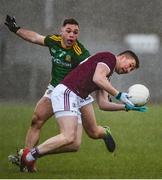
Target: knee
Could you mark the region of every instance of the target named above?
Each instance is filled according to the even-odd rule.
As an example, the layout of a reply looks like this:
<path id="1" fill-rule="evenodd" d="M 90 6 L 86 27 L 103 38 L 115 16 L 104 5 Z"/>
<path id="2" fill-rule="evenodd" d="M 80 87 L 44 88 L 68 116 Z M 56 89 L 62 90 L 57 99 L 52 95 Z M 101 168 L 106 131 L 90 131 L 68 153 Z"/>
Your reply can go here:
<path id="1" fill-rule="evenodd" d="M 80 146 L 75 145 L 69 149 L 71 150 L 69 151 L 74 152 L 78 152 L 80 148 Z"/>
<path id="2" fill-rule="evenodd" d="M 81 143 L 82 142 L 76 141 L 71 145 L 71 151 L 75 152 L 79 151 Z"/>
<path id="3" fill-rule="evenodd" d="M 76 134 L 75 132 L 71 132 L 68 134 L 64 135 L 65 143 L 66 145 L 70 145 L 75 144 Z"/>

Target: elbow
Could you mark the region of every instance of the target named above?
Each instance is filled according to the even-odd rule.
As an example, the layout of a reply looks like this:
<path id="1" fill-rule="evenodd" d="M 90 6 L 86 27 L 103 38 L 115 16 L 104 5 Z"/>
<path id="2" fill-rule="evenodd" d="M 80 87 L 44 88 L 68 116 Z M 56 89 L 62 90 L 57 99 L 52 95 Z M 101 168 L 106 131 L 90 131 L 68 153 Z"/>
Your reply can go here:
<path id="1" fill-rule="evenodd" d="M 106 110 L 104 106 L 99 106 L 99 109 L 103 111 L 107 111 Z"/>
<path id="2" fill-rule="evenodd" d="M 92 80 L 95 84 L 97 80 L 97 79 L 94 75 Z"/>
<path id="3" fill-rule="evenodd" d="M 99 77 L 95 76 L 94 76 L 92 80 L 93 80 L 93 82 L 99 86 L 100 86 L 100 83 L 101 85 L 103 80 Z"/>
<path id="4" fill-rule="evenodd" d="M 101 101 L 96 102 L 98 103 L 98 105 L 99 109 L 103 111 L 116 111 L 117 109 L 116 105 L 115 107 L 114 104 L 108 101 L 105 100 L 105 99 Z"/>

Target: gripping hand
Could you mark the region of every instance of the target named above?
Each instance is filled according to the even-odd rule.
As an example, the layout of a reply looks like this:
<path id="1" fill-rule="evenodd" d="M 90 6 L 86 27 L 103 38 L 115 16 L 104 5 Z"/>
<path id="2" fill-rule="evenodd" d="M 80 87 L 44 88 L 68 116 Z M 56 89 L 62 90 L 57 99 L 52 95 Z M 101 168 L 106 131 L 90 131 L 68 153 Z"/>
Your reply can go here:
<path id="1" fill-rule="evenodd" d="M 127 93 L 123 92 L 119 92 L 115 98 L 120 101 L 128 105 L 134 106 L 134 104 L 130 101 Z"/>
<path id="2" fill-rule="evenodd" d="M 5 24 L 9 29 L 10 31 L 16 33 L 18 30 L 19 29 L 21 28 L 17 25 L 14 17 L 7 15 L 6 17 Z"/>
<path id="3" fill-rule="evenodd" d="M 138 106 L 133 106 L 126 104 L 125 107 L 126 111 L 132 110 L 141 112 L 145 112 L 149 109 L 145 106 L 143 106 L 137 107 Z"/>

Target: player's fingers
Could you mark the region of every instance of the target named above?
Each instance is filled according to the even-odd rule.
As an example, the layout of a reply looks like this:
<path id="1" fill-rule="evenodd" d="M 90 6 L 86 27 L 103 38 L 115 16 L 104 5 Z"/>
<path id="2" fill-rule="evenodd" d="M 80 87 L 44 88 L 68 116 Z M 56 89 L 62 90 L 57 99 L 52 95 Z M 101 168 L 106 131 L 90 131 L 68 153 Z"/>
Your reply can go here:
<path id="1" fill-rule="evenodd" d="M 8 14 L 6 17 L 6 21 L 9 22 L 11 21 L 11 18 Z"/>
<path id="2" fill-rule="evenodd" d="M 12 18 L 12 19 L 15 23 L 16 22 L 15 17 L 14 15 Z"/>
<path id="3" fill-rule="evenodd" d="M 130 105 L 130 106 L 134 107 L 134 105 L 131 101 L 127 100 L 126 99 L 126 104 Z"/>
<path id="4" fill-rule="evenodd" d="M 142 108 L 142 112 L 147 112 L 148 110 L 148 108 L 144 106 L 145 107 L 140 107 Z"/>

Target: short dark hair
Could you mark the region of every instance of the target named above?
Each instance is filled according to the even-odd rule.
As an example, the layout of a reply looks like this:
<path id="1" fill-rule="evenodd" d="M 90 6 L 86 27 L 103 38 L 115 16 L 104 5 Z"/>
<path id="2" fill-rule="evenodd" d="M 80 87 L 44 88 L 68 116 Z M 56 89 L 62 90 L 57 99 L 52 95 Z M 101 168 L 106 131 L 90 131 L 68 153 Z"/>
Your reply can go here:
<path id="1" fill-rule="evenodd" d="M 63 25 L 61 26 L 66 26 L 68 24 L 76 25 L 79 26 L 79 23 L 73 18 L 67 18 L 69 19 L 66 19 L 63 21 Z"/>
<path id="2" fill-rule="evenodd" d="M 122 55 L 126 55 L 135 59 L 136 63 L 136 68 L 139 68 L 139 59 L 137 55 L 132 51 L 131 50 L 127 50 L 125 51 L 124 51 L 119 54 L 118 55 L 118 56 Z"/>

